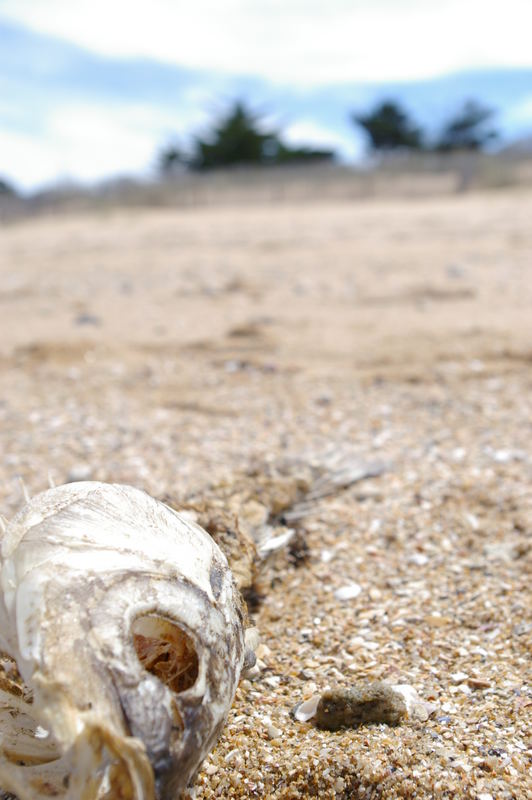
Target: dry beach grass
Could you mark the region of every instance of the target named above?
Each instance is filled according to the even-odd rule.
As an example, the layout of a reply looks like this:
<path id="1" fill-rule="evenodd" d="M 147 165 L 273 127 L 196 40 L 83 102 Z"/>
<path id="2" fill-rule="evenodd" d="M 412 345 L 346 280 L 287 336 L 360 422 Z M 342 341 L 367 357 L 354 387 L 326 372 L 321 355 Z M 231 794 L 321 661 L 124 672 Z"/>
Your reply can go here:
<path id="1" fill-rule="evenodd" d="M 385 471 L 315 500 L 297 522 L 300 549 L 268 559 L 258 579 L 255 619 L 261 634 L 258 671 L 242 681 L 225 732 L 198 778 L 197 798 L 450 798 L 524 800 L 531 797 L 532 495 L 532 239 L 530 191 L 513 190 L 438 198 L 161 210 L 135 210 L 41 218 L 3 226 L 0 235 L 0 450 L 0 509 L 8 517 L 21 502 L 19 476 L 32 493 L 46 488 L 48 472 L 56 482 L 83 478 L 132 483 L 159 497 L 214 496 L 220 487 L 244 491 L 258 513 L 272 514 L 271 498 L 282 491 L 287 462 L 292 475 L 339 457 L 360 464 L 379 462 Z M 435 708 L 396 727 L 377 725 L 332 733 L 293 719 L 289 713 L 298 701 L 324 689 L 378 680 L 411 686 Z M 344 601 L 336 590 L 355 583 L 361 591 Z M 265 490 L 261 476 L 271 471 L 280 485 Z"/>

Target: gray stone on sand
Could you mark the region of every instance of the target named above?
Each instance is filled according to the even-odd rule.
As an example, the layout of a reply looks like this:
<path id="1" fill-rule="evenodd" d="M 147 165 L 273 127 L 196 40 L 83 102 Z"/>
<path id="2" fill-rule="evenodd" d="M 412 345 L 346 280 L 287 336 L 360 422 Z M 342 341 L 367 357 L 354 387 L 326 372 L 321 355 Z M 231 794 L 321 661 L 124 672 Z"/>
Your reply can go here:
<path id="1" fill-rule="evenodd" d="M 347 689 L 343 688 L 337 688 L 324 692 L 320 699 L 316 714 L 316 723 L 318 727 L 334 731 L 342 728 L 355 727 L 366 724 L 374 724 L 383 723 L 389 725 L 398 725 L 408 713 L 403 697 L 390 686 L 382 682 L 375 682 Z"/>

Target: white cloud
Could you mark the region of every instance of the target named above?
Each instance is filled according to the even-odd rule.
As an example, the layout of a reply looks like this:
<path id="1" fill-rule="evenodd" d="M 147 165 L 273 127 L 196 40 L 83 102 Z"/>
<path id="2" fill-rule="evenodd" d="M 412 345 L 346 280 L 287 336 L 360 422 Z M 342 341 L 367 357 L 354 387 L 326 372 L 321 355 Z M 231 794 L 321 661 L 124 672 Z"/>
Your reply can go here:
<path id="1" fill-rule="evenodd" d="M 36 137 L 23 135 L 19 133 L 13 134 L 8 131 L 0 129 L 0 149 L 3 159 L 2 177 L 15 181 L 19 187 L 27 189 L 32 188 L 37 184 L 46 183 L 57 178 L 59 170 L 59 164 L 56 160 L 56 154 L 49 144 Z"/>
<path id="2" fill-rule="evenodd" d="M 114 58 L 137 56 L 215 72 L 181 88 L 177 110 L 161 102 L 159 88 L 150 107 L 131 103 L 135 87 L 131 85 L 127 97 L 116 96 L 115 105 L 81 90 L 39 95 L 39 108 L 28 109 L 31 102 L 21 91 L 20 102 L 0 102 L 0 150 L 3 175 L 28 188 L 63 177 L 92 181 L 114 174 L 148 172 L 153 166 L 157 148 L 177 134 L 185 144 L 192 131 L 199 132 L 220 111 L 225 90 L 232 96 L 230 74 L 257 75 L 275 82 L 301 86 L 303 120 L 290 115 L 283 122 L 273 113 L 264 121 L 280 127 L 288 142 L 335 148 L 346 157 L 359 157 L 362 145 L 345 121 L 345 137 L 339 120 L 335 131 L 326 129 L 312 119 L 312 105 L 304 102 L 306 86 L 362 80 L 416 79 L 474 66 L 532 66 L 532 48 L 529 41 L 532 24 L 531 0 L 505 0 L 505 4 L 473 0 L 328 0 L 186 0 L 0 0 L 0 17 Z M 532 100 L 528 99 L 506 110 L 504 122 L 521 128 L 532 121 Z"/>
<path id="3" fill-rule="evenodd" d="M 505 120 L 512 124 L 521 126 L 526 125 L 532 125 L 532 93 L 526 100 L 511 108 L 505 113 Z"/>
<path id="4" fill-rule="evenodd" d="M 532 65 L 530 41 L 532 6 L 529 0 L 507 0 L 503 3 L 469 0 L 328 0 L 207 0 L 89 0 L 0 0 L 0 13 L 35 30 L 61 37 L 97 52 L 116 57 L 144 56 L 192 67 L 260 75 L 275 81 L 308 84 L 355 80 L 417 79 L 469 67 Z"/>
<path id="5" fill-rule="evenodd" d="M 25 190 L 60 179 L 74 179 L 88 182 L 124 173 L 148 173 L 153 167 L 157 148 L 166 142 L 172 133 L 185 132 L 195 120 L 182 115 L 177 130 L 174 116 L 151 107 L 135 106 L 112 108 L 105 106 L 81 104 L 70 104 L 51 109 L 40 136 L 15 133 L 0 129 L 0 149 L 4 166 L 3 173 Z"/>
<path id="6" fill-rule="evenodd" d="M 362 148 L 357 146 L 354 135 L 351 131 L 349 135 L 343 136 L 319 125 L 310 120 L 303 119 L 288 126 L 283 132 L 283 139 L 293 146 L 300 146 L 311 145 L 318 148 L 328 148 L 340 151 L 343 155 L 354 157 L 361 154 Z"/>

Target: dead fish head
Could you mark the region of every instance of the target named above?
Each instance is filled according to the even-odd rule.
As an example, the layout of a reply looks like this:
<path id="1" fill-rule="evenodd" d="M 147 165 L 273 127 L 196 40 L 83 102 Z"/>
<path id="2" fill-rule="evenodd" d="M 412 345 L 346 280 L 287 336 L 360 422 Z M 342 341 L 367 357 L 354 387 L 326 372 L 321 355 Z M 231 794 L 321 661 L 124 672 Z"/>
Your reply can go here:
<path id="1" fill-rule="evenodd" d="M 0 785 L 24 799 L 44 797 L 46 784 L 64 799 L 125 797 L 140 800 L 175 798 L 190 782 L 221 731 L 234 696 L 244 657 L 243 613 L 240 598 L 223 554 L 207 533 L 172 510 L 132 487 L 85 482 L 58 487 L 36 497 L 10 522 L 2 541 L 0 609 L 1 648 L 14 659 L 31 700 L 20 705 L 15 727 L 7 725 L 8 715 L 0 713 Z M 14 697 L 0 689 L 0 701 L 6 709 Z"/>

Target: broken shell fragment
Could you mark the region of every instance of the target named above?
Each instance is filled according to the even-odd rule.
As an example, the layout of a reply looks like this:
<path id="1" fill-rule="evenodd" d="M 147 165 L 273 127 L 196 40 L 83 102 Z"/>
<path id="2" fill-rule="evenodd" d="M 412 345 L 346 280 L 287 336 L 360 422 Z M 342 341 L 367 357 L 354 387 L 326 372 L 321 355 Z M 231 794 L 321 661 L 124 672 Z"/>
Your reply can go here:
<path id="1" fill-rule="evenodd" d="M 167 800 L 177 798 L 191 781 L 219 735 L 233 699 L 244 658 L 243 607 L 224 556 L 206 531 L 141 491 L 127 486 L 82 482 L 57 487 L 33 498 L 9 523 L 1 541 L 0 582 L 0 762 L 0 788 L 13 793 L 21 800 L 37 800 L 50 796 L 71 800 L 113 800 Z"/>
<path id="2" fill-rule="evenodd" d="M 308 699 L 297 704 L 292 711 L 293 716 L 297 721 L 306 722 L 313 718 L 316 714 L 320 699 L 320 695 L 316 694 Z"/>

